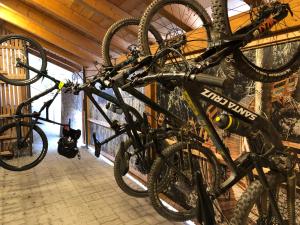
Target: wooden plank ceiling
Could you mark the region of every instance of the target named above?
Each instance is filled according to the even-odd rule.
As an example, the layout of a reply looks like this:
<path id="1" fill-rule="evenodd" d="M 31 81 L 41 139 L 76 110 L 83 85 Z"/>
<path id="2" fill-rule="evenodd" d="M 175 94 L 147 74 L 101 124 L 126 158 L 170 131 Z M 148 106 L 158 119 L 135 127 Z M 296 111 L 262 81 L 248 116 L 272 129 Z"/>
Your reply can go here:
<path id="1" fill-rule="evenodd" d="M 88 67 L 92 65 L 96 62 L 101 63 L 101 42 L 108 28 L 115 22 L 121 19 L 129 17 L 140 17 L 147 6 L 153 0 L 0 0 L 0 17 L 2 26 L 12 32 L 27 35 L 37 40 L 50 52 L 49 56 L 55 61 L 59 61 L 69 69 L 80 70 L 83 66 Z M 124 51 L 130 44 L 130 35 L 137 32 L 132 29 L 128 31 L 128 37 L 121 36 L 114 39 L 112 45 L 113 51 L 117 54 Z M 161 16 L 167 19 L 177 26 L 188 32 L 194 28 L 188 24 L 181 23 L 180 16 L 172 15 L 168 11 L 164 11 Z M 209 11 L 210 4 L 210 0 L 197 0 Z M 229 4 L 237 4 L 243 0 L 229 0 Z"/>
<path id="2" fill-rule="evenodd" d="M 58 56 L 56 60 L 62 61 L 69 69 L 73 67 L 77 70 L 84 66 L 88 67 L 92 65 L 96 62 L 101 62 L 101 43 L 107 29 L 116 21 L 128 17 L 140 17 L 151 0 L 50 0 L 0 0 L 0 17 L 3 22 L 1 23 L 4 28 L 9 30 L 14 33 L 24 34 L 37 40 L 50 52 L 53 60 Z M 113 51 L 117 53 L 124 51 L 130 43 L 130 38 L 119 37 L 114 39 L 113 47 Z M 165 11 L 163 16 L 171 20 L 180 27 L 184 29 L 192 29 L 187 25 L 180 23 L 180 19 L 173 16 Z M 207 5 L 208 0 L 198 0 Z M 135 32 L 135 30 L 128 30 L 129 34 Z"/>

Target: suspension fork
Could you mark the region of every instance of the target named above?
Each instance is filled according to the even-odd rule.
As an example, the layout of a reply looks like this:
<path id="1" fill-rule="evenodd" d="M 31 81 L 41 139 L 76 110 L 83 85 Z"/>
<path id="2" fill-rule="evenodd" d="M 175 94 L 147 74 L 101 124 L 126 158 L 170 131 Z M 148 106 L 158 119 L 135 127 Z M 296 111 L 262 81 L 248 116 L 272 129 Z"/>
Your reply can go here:
<path id="1" fill-rule="evenodd" d="M 201 174 L 198 170 L 196 173 L 197 192 L 198 196 L 198 197 L 196 209 L 197 219 L 198 220 L 200 224 L 209 225 L 216 225 L 214 210 L 213 206 L 212 201 L 209 196 L 207 192 L 203 183 L 203 179 Z"/>
<path id="2" fill-rule="evenodd" d="M 188 153 L 189 167 L 191 171 L 190 171 L 192 175 L 193 176 L 194 176 L 194 172 L 195 170 L 193 162 L 192 155 L 191 145 L 189 143 L 187 147 L 188 149 Z M 192 179 L 192 182 L 196 182 L 195 181 L 195 179 Z M 199 166 L 199 170 L 201 169 Z M 194 183 L 192 183 L 193 186 Z"/>
<path id="3" fill-rule="evenodd" d="M 268 182 L 265 174 L 262 168 L 260 157 L 256 156 L 253 156 L 253 162 L 256 169 L 258 173 L 259 179 L 262 184 L 264 187 L 268 195 L 271 207 L 272 207 L 272 210 L 280 225 L 285 225 L 285 224 L 282 217 L 275 199 L 274 193 L 272 191 L 270 186 Z"/>
<path id="4" fill-rule="evenodd" d="M 130 138 L 132 139 L 134 148 L 138 148 L 139 151 L 142 151 L 143 147 L 137 131 L 135 128 L 135 124 L 132 117 L 129 112 L 128 107 L 126 107 L 126 103 L 125 103 L 121 94 L 117 86 L 113 85 L 113 87 L 112 88 L 114 92 L 125 115 L 126 121 L 127 122 L 129 126 L 126 126 L 127 133 Z"/>
<path id="5" fill-rule="evenodd" d="M 21 121 L 19 118 L 16 123 L 16 127 L 17 143 L 17 147 L 20 148 L 22 147 L 22 142 L 23 144 L 22 140 L 22 136 L 21 125 Z"/>
<path id="6" fill-rule="evenodd" d="M 38 118 L 35 119 L 35 122 L 31 122 L 30 124 L 30 128 L 27 129 L 29 129 L 27 133 L 26 134 L 26 130 L 23 130 L 22 132 L 21 119 L 22 118 L 18 119 L 17 118 L 16 127 L 17 144 L 17 148 L 20 149 L 22 149 L 29 137 L 31 141 L 26 144 L 29 144 L 30 149 L 32 149 L 33 137 L 33 128 L 35 125 Z M 32 155 L 32 152 L 31 153 Z"/>

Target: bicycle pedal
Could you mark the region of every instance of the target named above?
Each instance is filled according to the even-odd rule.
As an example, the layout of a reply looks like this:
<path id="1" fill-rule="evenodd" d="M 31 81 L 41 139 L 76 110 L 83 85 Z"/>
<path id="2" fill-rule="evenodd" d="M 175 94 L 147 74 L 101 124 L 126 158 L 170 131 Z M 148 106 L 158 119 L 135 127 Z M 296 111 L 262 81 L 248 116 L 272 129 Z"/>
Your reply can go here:
<path id="1" fill-rule="evenodd" d="M 93 133 L 93 138 L 95 146 L 95 155 L 98 159 L 100 157 L 101 151 L 101 143 L 97 140 L 96 135 L 97 134 Z"/>

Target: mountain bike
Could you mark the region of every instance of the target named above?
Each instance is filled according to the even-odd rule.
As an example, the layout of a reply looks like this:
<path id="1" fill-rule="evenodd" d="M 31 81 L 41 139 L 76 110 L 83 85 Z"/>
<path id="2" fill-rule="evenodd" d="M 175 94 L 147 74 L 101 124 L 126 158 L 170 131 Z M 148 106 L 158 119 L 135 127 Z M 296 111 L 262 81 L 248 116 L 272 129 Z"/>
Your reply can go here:
<path id="1" fill-rule="evenodd" d="M 108 69 L 96 75 L 88 82 L 80 85 L 69 82 L 65 84 L 48 75 L 43 66 L 43 68 L 38 65 L 31 65 L 28 59 L 28 53 L 34 49 L 36 50 L 35 54 L 42 56 L 44 55 L 44 51 L 37 42 L 29 38 L 17 35 L 11 35 L 0 39 L 0 45 L 8 49 L 12 49 L 16 51 L 20 57 L 15 57 L 11 60 L 9 69 L 25 69 L 32 72 L 34 78 L 21 80 L 16 79 L 12 76 L 6 76 L 6 81 L 11 84 L 22 85 L 30 84 L 40 78 L 47 78 L 53 81 L 55 85 L 41 94 L 30 99 L 20 105 L 15 116 L 10 118 L 18 121 L 27 118 L 34 118 L 33 122 L 27 125 L 30 129 L 25 134 L 21 133 L 12 140 L 21 147 L 17 146 L 16 151 L 20 152 L 25 141 L 32 143 L 34 139 L 29 139 L 30 134 L 34 129 L 38 129 L 36 125 L 40 119 L 49 122 L 48 118 L 41 118 L 40 113 L 44 110 L 49 108 L 53 100 L 48 101 L 41 109 L 39 113 L 27 114 L 21 113 L 23 107 L 29 105 L 34 101 L 47 94 L 57 89 L 56 97 L 62 88 L 66 91 L 70 91 L 75 94 L 83 91 L 115 132 L 115 134 L 101 142 L 97 140 L 96 134 L 92 134 L 95 146 L 95 155 L 99 157 L 102 145 L 123 134 L 127 133 L 129 140 L 125 142 L 125 148 L 123 148 L 117 153 L 115 161 L 114 173 L 117 183 L 123 191 L 131 195 L 143 197 L 147 195 L 147 191 L 137 189 L 140 187 L 131 187 L 131 183 L 127 183 L 128 179 L 126 175 L 133 165 L 141 174 L 148 174 L 155 152 L 159 152 L 162 148 L 163 137 L 169 137 L 170 133 L 174 135 L 173 129 L 183 124 L 182 120 L 162 107 L 134 88 L 128 88 L 126 91 L 147 105 L 152 109 L 165 115 L 165 123 L 168 127 L 157 129 L 150 129 L 145 114 L 142 116 L 132 107 L 126 104 L 118 87 L 125 81 L 116 77 L 115 81 L 110 86 L 115 96 L 106 93 L 95 86 L 100 84 L 100 89 L 104 89 L 108 87 L 105 83 L 105 77 L 117 72 L 116 67 L 112 70 Z M 27 162 L 22 165 L 10 165 L 10 161 L 3 158 L 1 160 L 4 168 L 21 171 L 22 170 L 29 169 L 38 164 L 46 154 L 47 148 L 47 139 L 41 130 L 39 135 L 43 137 L 43 150 L 38 159 L 31 159 L 31 162 Z M 98 96 L 113 104 L 109 106 L 125 116 L 125 124 L 121 125 L 115 121 L 111 121 L 104 111 L 92 95 Z M 14 123 L 8 126 L 1 127 L 0 133 L 4 133 L 8 129 L 21 130 L 23 124 Z M 21 39 L 23 42 L 22 48 L 28 48 L 25 52 L 26 54 L 21 54 L 19 48 L 14 47 L 15 43 L 20 44 Z M 46 64 L 46 58 L 42 57 L 40 59 L 42 65 Z M 126 74 L 130 74 L 134 72 L 130 67 Z M 140 67 L 137 64 L 136 71 Z M 127 65 L 123 64 L 122 68 Z"/>
<path id="2" fill-rule="evenodd" d="M 139 27 L 139 48 L 142 54 L 146 56 L 151 54 L 155 49 L 170 48 L 175 48 L 182 54 L 194 61 L 193 69 L 196 74 L 204 71 L 204 70 L 217 64 L 226 57 L 232 54 L 231 60 L 234 66 L 246 76 L 254 80 L 264 82 L 274 82 L 285 78 L 295 72 L 299 67 L 299 55 L 300 50 L 299 37 L 296 32 L 299 28 L 299 17 L 297 0 L 293 0 L 286 3 L 283 1 L 248 1 L 253 3 L 251 6 L 243 2 L 232 9 L 227 7 L 227 0 L 211 0 L 213 22 L 204 8 L 197 2 L 193 0 L 155 0 L 148 6 L 143 15 Z M 250 50 L 256 48 L 272 46 L 273 50 L 280 53 L 267 56 L 270 61 L 275 61 L 277 65 L 260 65 L 261 63 L 257 62 Z M 148 36 L 148 31 L 150 26 L 155 28 L 160 34 L 163 40 L 159 45 L 152 44 L 154 39 Z M 241 14 L 229 18 L 228 10 L 231 14 L 232 10 Z M 284 58 L 279 56 L 281 51 L 288 51 Z M 168 58 L 175 61 L 177 58 L 169 54 Z M 287 27 L 290 23 L 292 27 L 290 31 Z M 167 15 L 161 19 L 160 15 Z M 290 44 L 284 46 L 288 41 Z M 239 8 L 246 8 L 245 10 Z"/>
<path id="3" fill-rule="evenodd" d="M 119 105 L 119 101 L 114 97 L 96 88 L 95 84 L 99 82 L 95 79 L 87 83 L 81 85 L 70 82 L 65 83 L 50 76 L 46 73 L 42 73 L 34 68 L 19 61 L 18 62 L 18 66 L 25 68 L 38 74 L 38 76 L 52 80 L 55 84 L 50 88 L 37 95 L 30 98 L 23 102 L 17 107 L 15 115 L 2 117 L 0 119 L 8 121 L 13 120 L 14 122 L 6 124 L 0 128 L 1 137 L 6 135 L 9 138 L 1 140 L 1 153 L 5 150 L 9 155 L 0 157 L 0 165 L 4 168 L 15 171 L 21 171 L 30 169 L 40 163 L 46 155 L 48 146 L 47 138 L 45 134 L 37 125 L 42 121 L 43 121 L 69 128 L 69 124 L 61 124 L 49 119 L 49 109 L 53 102 L 61 91 L 63 88 L 66 93 L 70 91 L 75 94 L 78 94 L 82 90 L 88 97 L 113 130 L 114 130 L 115 134 L 101 142 L 97 141 L 97 146 L 95 154 L 99 157 L 101 146 L 102 145 L 123 134 L 126 132 L 126 124 L 120 124 L 116 121 L 112 121 L 106 114 L 104 110 L 100 106 L 92 95 L 100 97 L 117 106 Z M 51 99 L 45 102 L 38 112 L 28 113 L 23 113 L 23 109 L 30 105 L 35 101 L 53 92 L 54 90 L 55 93 Z M 137 110 L 130 106 L 125 106 L 132 115 L 134 119 L 131 126 L 139 126 L 142 121 L 142 118 Z M 43 111 L 46 111 L 46 117 L 41 116 Z M 96 142 L 95 134 L 93 136 Z"/>
<path id="4" fill-rule="evenodd" d="M 164 150 L 161 157 L 156 160 L 149 175 L 148 189 L 151 201 L 157 212 L 169 219 L 182 221 L 194 218 L 199 210 L 199 220 L 205 224 L 217 224 L 216 216 L 223 219 L 222 212 L 217 202 L 219 197 L 246 176 L 251 182 L 239 200 L 234 213 L 230 222 L 225 220 L 225 224 L 286 224 L 287 220 L 291 224 L 297 224 L 299 219 L 295 215 L 295 176 L 294 172 L 295 156 L 286 151 L 281 141 L 280 136 L 271 123 L 263 117 L 247 109 L 216 91 L 207 86 L 227 88 L 225 80 L 220 78 L 209 79 L 205 74 L 180 73 L 182 74 L 170 74 L 149 75 L 142 78 L 136 78 L 134 83 L 139 85 L 161 80 L 174 80 L 185 89 L 184 98 L 208 133 L 212 141 L 231 173 L 229 178 L 214 188 L 210 187 L 207 183 L 207 174 L 203 174 L 202 168 L 198 169 L 193 163 L 184 164 L 181 160 L 181 155 L 185 154 L 190 158 L 204 148 L 203 143 L 192 139 L 186 142 L 180 142 Z M 249 151 L 243 154 L 234 161 L 230 154 L 230 150 L 225 146 L 217 132 L 215 126 L 248 138 Z M 190 193 L 196 191 L 198 198 L 198 204 L 192 203 L 180 206 L 175 210 L 163 205 L 169 196 L 167 192 L 171 186 L 175 186 L 179 183 Z M 213 122 L 207 117 L 203 108 L 203 102 L 207 102 L 225 111 L 216 117 Z M 165 182 L 165 188 L 158 187 L 159 180 L 162 175 L 161 168 L 168 168 L 169 174 L 169 182 Z M 268 168 L 269 172 L 265 172 L 262 168 Z M 282 202 L 287 204 L 289 208 L 285 208 Z M 208 160 L 201 154 L 197 154 L 202 158 Z M 280 193 L 281 198 L 279 204 L 278 197 Z M 215 170 L 212 174 L 219 174 Z M 212 150 L 206 148 L 208 152 Z M 252 171 L 256 169 L 256 174 Z"/>
<path id="5" fill-rule="evenodd" d="M 141 102 L 145 103 L 152 109 L 159 113 L 159 117 L 163 117 L 163 124 L 158 125 L 154 128 L 149 125 L 146 119 L 143 132 L 121 143 L 120 148 L 117 152 L 114 163 L 114 173 L 115 179 L 119 187 L 126 193 L 135 197 L 144 197 L 149 196 L 145 187 L 141 187 L 132 182 L 132 178 L 125 175 L 130 171 L 132 176 L 139 180 L 141 176 L 146 180 L 145 175 L 149 173 L 152 164 L 157 154 L 161 154 L 161 150 L 168 144 L 165 138 L 176 138 L 178 136 L 177 129 L 183 124 L 183 120 L 171 114 L 156 103 L 147 99 L 142 95 L 137 93 L 135 89 L 131 89 L 127 88 L 125 91 L 138 98 Z M 107 81 L 112 89 L 114 84 L 118 87 L 125 85 L 127 83 L 127 79 L 141 72 L 147 73 L 147 70 L 143 70 L 143 66 L 150 68 L 154 65 L 156 67 L 163 62 L 150 57 L 141 58 L 139 49 L 137 47 L 138 41 L 137 36 L 138 26 L 141 21 L 137 18 L 127 18 L 116 22 L 108 30 L 102 44 L 102 53 L 104 60 L 104 71 L 102 79 L 105 84 Z M 128 45 L 125 45 L 124 51 L 119 51 L 117 55 L 114 51 L 113 40 L 117 40 L 120 36 L 129 41 Z M 152 26 L 148 35 L 156 39 L 152 42 L 158 44 L 163 40 L 155 29 Z M 151 115 L 153 120 L 157 120 L 155 115 Z M 114 88 L 115 94 L 119 90 Z M 125 35 L 130 36 L 129 40 Z M 184 138 L 181 135 L 180 139 Z"/>
<path id="6" fill-rule="evenodd" d="M 103 82 L 111 86 L 117 84 L 118 87 L 122 87 L 124 91 L 130 93 L 130 78 L 136 76 L 140 77 L 145 75 L 155 67 L 155 70 L 163 71 L 162 62 L 165 62 L 169 59 L 168 54 L 173 55 L 178 53 L 170 49 L 161 52 L 157 49 L 153 51 L 153 56 L 136 58 L 141 54 L 136 47 L 137 39 L 137 35 L 131 35 L 132 39 L 130 40 L 133 45 L 128 46 L 128 50 L 119 54 L 119 60 L 115 62 L 112 56 L 113 52 L 112 40 L 126 34 L 126 30 L 137 30 L 140 20 L 135 18 L 128 18 L 119 21 L 112 25 L 105 36 L 102 46 L 102 50 L 105 61 L 105 68 L 106 72 L 103 77 Z M 130 139 L 120 145 L 120 148 L 116 156 L 115 161 L 114 170 L 115 178 L 120 188 L 129 195 L 137 197 L 144 197 L 148 195 L 146 187 L 139 187 L 133 183 L 130 179 L 125 176 L 130 166 L 141 173 L 135 178 L 143 177 L 143 175 L 148 174 L 156 156 L 161 154 L 161 150 L 166 146 L 166 141 L 163 137 L 168 138 L 163 133 L 168 131 L 175 136 L 169 135 L 169 138 L 174 138 L 178 140 L 184 140 L 193 137 L 197 140 L 199 137 L 192 133 L 189 126 L 185 126 L 185 130 L 190 132 L 184 136 L 182 132 L 179 136 L 174 133 L 174 128 L 165 131 L 159 127 L 154 129 L 149 126 L 146 133 L 150 134 L 147 139 L 153 140 L 149 142 L 142 137 L 142 144 L 147 151 L 140 150 L 136 147 L 132 147 L 133 141 Z M 202 166 L 208 168 L 213 168 L 218 166 L 213 155 L 203 149 L 203 154 L 209 161 L 203 161 Z M 189 69 L 176 62 L 169 63 L 173 71 L 184 70 Z M 219 179 L 219 175 L 217 173 L 215 179 L 211 179 L 210 185 L 214 187 Z M 154 43 L 161 44 L 161 38 L 156 34 Z M 162 85 L 168 88 L 171 87 L 171 83 L 167 82 Z M 173 118 L 165 112 L 163 113 L 166 119 Z M 182 126 L 182 122 L 177 119 L 177 128 Z M 168 179 L 162 177 L 161 183 Z M 153 36 L 154 31 L 153 27 L 150 36 Z M 122 68 L 124 69 L 118 71 L 116 68 Z M 145 156 L 138 156 L 139 152 Z M 139 98 L 142 102 L 146 102 L 143 99 Z M 158 112 L 163 112 L 156 107 Z M 133 160 L 136 163 L 129 163 Z M 136 97 L 138 95 L 131 94 Z M 166 56 L 167 59 L 162 59 Z M 150 105 L 151 109 L 154 107 Z M 214 171 L 219 171 L 215 169 Z"/>

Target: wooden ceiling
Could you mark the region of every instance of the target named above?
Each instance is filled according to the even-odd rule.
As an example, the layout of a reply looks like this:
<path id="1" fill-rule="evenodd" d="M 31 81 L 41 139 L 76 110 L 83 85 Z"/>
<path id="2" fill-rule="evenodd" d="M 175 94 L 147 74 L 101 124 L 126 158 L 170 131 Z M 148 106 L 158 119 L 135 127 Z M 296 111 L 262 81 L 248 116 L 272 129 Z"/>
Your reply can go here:
<path id="1" fill-rule="evenodd" d="M 35 39 L 39 42 L 50 52 L 49 57 L 52 57 L 54 61 L 60 62 L 70 69 L 79 70 L 84 66 L 88 67 L 97 62 L 101 63 L 101 42 L 108 28 L 115 22 L 121 19 L 129 17 L 140 17 L 146 8 L 151 2 L 151 0 L 0 0 L 0 18 L 2 21 L 1 26 L 12 32 L 26 35 Z M 130 39 L 121 36 L 114 39 L 112 44 L 113 50 L 116 53 L 124 51 L 130 43 Z M 161 16 L 167 18 L 179 27 L 185 30 L 192 29 L 188 24 L 182 24 L 179 18 L 175 17 L 166 11 Z M 196 0 L 206 8 L 210 8 L 210 0 Z M 237 4 L 243 0 L 229 0 L 229 4 Z M 128 34 L 136 32 L 135 30 L 128 30 Z"/>
<path id="2" fill-rule="evenodd" d="M 2 26 L 6 29 L 14 33 L 24 34 L 37 40 L 49 51 L 53 54 L 65 58 L 65 63 L 71 62 L 69 66 L 79 69 L 82 66 L 89 66 L 96 62 L 101 62 L 101 42 L 108 28 L 115 22 L 121 19 L 129 17 L 140 17 L 145 9 L 151 2 L 151 0 L 0 0 L 0 17 L 3 21 Z M 118 39 L 114 39 L 113 48 L 115 52 L 123 51 L 129 45 L 123 37 L 119 37 Z M 207 6 L 209 0 L 199 0 Z M 174 22 L 181 21 L 173 17 Z M 168 12 L 163 16 L 168 16 Z"/>

